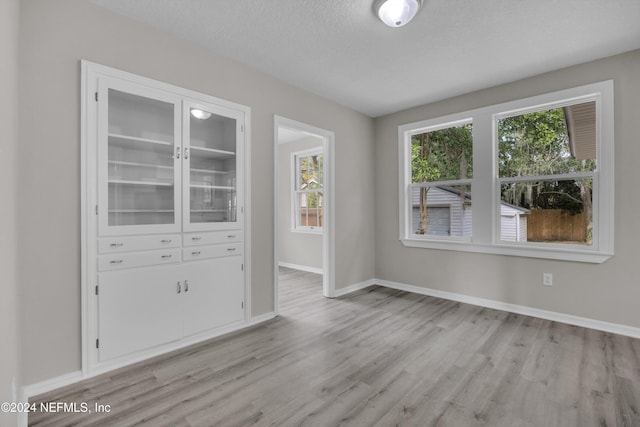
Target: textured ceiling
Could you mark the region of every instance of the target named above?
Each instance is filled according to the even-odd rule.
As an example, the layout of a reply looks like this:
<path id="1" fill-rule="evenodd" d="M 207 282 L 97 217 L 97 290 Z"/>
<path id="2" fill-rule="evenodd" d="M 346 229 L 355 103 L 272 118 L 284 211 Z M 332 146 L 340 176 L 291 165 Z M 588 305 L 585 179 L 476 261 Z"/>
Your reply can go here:
<path id="1" fill-rule="evenodd" d="M 404 28 L 388 28 L 373 13 L 372 0 L 92 0 L 92 2 L 150 25 L 165 30 L 294 85 L 374 117 L 595 59 L 640 48 L 640 0 L 427 0 L 416 18 Z"/>

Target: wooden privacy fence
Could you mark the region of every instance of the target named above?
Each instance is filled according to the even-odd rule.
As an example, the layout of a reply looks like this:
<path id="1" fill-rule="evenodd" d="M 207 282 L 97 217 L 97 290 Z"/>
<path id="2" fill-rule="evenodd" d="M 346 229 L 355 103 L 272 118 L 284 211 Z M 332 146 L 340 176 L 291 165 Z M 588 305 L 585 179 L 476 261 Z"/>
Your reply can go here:
<path id="1" fill-rule="evenodd" d="M 586 229 L 587 223 L 584 213 L 574 214 L 558 209 L 536 209 L 531 211 L 527 218 L 527 240 L 540 242 L 551 241 L 585 242 L 586 238 Z"/>
<path id="2" fill-rule="evenodd" d="M 323 212 L 321 209 L 311 208 L 300 208 L 300 226 L 312 226 L 316 227 L 318 226 L 322 226 L 323 222 Z"/>

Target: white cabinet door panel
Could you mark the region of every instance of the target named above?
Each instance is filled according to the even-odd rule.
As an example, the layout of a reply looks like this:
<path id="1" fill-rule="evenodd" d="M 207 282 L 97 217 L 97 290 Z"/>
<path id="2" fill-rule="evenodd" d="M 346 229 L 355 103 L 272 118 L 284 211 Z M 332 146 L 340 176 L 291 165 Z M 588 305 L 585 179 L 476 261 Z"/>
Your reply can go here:
<path id="1" fill-rule="evenodd" d="M 242 257 L 237 256 L 190 263 L 183 267 L 184 276 L 188 278 L 188 289 L 184 296 L 184 329 L 185 335 L 190 335 L 240 320 L 244 319 L 244 287 L 242 265 Z"/>
<path id="2" fill-rule="evenodd" d="M 161 268 L 141 269 L 103 273 L 99 274 L 98 318 L 99 358 L 101 362 L 176 340 L 182 337 L 182 320 L 180 314 L 182 310 L 182 293 L 178 294 L 178 279 L 175 267 Z"/>

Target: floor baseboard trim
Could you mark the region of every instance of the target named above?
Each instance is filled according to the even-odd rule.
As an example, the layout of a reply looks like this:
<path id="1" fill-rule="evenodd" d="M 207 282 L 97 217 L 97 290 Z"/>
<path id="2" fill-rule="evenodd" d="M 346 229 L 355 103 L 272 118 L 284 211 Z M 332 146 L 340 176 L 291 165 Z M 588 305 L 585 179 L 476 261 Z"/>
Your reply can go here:
<path id="1" fill-rule="evenodd" d="M 272 319 L 276 317 L 278 315 L 274 312 L 267 312 L 269 313 L 259 314 L 261 315 L 251 317 L 249 321 L 247 326 L 253 326 L 267 321 Z"/>
<path id="2" fill-rule="evenodd" d="M 323 269 L 314 267 L 307 266 L 296 264 L 284 262 L 279 262 L 278 264 L 279 266 L 307 272 L 319 274 L 323 274 Z"/>
<path id="3" fill-rule="evenodd" d="M 361 282 L 342 288 L 336 289 L 335 292 L 335 297 L 340 297 L 348 294 L 368 287 L 377 284 L 377 281 L 374 279 L 371 279 Z"/>
<path id="4" fill-rule="evenodd" d="M 627 336 L 634 338 L 640 338 L 640 328 L 582 317 L 524 306 L 486 299 L 455 293 L 385 280 L 377 279 L 373 283 L 389 288 L 425 295 L 449 300 L 524 315 L 592 329 Z"/>
<path id="5" fill-rule="evenodd" d="M 22 402 L 28 401 L 28 399 L 53 390 L 59 388 L 69 385 L 84 379 L 82 372 L 79 370 L 43 381 L 23 386 L 22 389 Z"/>

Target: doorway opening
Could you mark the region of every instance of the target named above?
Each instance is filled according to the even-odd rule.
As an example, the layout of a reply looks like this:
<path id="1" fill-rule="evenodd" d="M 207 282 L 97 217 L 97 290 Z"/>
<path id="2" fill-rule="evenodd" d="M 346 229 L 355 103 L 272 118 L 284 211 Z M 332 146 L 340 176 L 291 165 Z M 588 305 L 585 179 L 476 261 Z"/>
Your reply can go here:
<path id="1" fill-rule="evenodd" d="M 279 298 L 280 267 L 322 275 L 322 292 L 325 297 L 335 297 L 334 266 L 334 132 L 275 115 L 274 122 L 274 310 L 278 314 Z"/>

